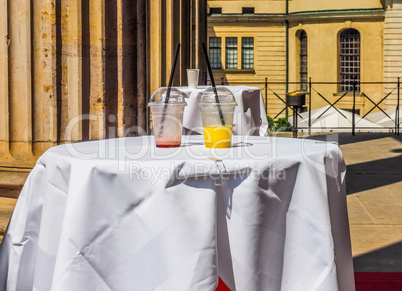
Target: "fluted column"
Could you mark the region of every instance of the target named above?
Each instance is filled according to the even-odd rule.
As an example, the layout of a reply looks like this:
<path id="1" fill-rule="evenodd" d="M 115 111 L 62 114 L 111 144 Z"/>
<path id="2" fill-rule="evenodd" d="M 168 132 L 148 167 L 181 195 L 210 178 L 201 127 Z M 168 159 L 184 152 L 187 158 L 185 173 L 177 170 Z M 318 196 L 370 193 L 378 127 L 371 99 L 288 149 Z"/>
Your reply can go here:
<path id="1" fill-rule="evenodd" d="M 31 14 L 32 12 L 29 0 L 14 0 L 8 2 L 8 35 L 9 39 L 8 54 L 8 97 L 9 101 L 8 105 L 9 129 L 9 147 L 12 158 L 19 159 L 31 159 L 32 153 L 32 80 L 31 28 Z"/>
<path id="2" fill-rule="evenodd" d="M 207 1 L 193 0 L 191 2 L 191 16 L 190 23 L 192 28 L 190 31 L 190 51 L 191 49 L 190 58 L 190 68 L 200 68 L 199 84 L 206 84 L 206 67 L 202 49 L 202 42 L 205 42 L 207 45 L 207 15 L 206 17 L 207 9 Z"/>
<path id="3" fill-rule="evenodd" d="M 81 0 L 61 0 L 61 15 L 60 23 L 61 27 L 62 41 L 61 72 L 62 76 L 61 81 L 61 109 L 59 113 L 61 115 L 60 128 L 60 142 L 74 142 L 82 139 L 82 122 L 77 121 L 81 119 L 82 107 L 82 36 Z"/>
<path id="4" fill-rule="evenodd" d="M 34 156 L 40 155 L 47 149 L 56 144 L 57 140 L 57 88 L 55 74 L 56 76 L 56 4 L 56 0 L 33 1 L 33 35 L 32 53 L 33 51 L 32 66 L 33 105 L 32 103 L 33 117 L 32 123 L 33 129 L 33 148 Z"/>
<path id="5" fill-rule="evenodd" d="M 9 97 L 8 78 L 8 47 L 9 43 L 8 32 L 8 17 L 7 0 L 0 0 L 0 156 L 3 161 L 8 157 L 9 151 L 9 121 L 8 117 L 9 111 L 9 102 L 8 95 Z"/>
<path id="6" fill-rule="evenodd" d="M 89 94 L 86 90 L 86 95 L 89 95 L 89 134 L 89 139 L 102 139 L 106 137 L 105 130 L 105 112 L 104 108 L 105 94 L 105 25 L 104 21 L 105 11 L 105 0 L 90 0 L 87 8 L 88 24 L 86 36 L 88 40 L 84 47 L 86 60 L 89 65 L 87 74 L 89 75 L 89 84 L 86 85 L 89 87 Z"/>
<path id="7" fill-rule="evenodd" d="M 135 98 L 136 102 L 132 105 L 136 107 L 135 115 L 137 122 L 133 125 L 138 126 L 138 130 L 145 130 L 147 127 L 147 102 L 150 94 L 149 83 L 149 74 L 145 75 L 144 72 L 149 72 L 149 39 L 148 33 L 149 29 L 148 27 L 150 23 L 155 18 L 146 18 L 149 13 L 149 3 L 153 1 L 137 0 L 136 13 L 136 31 L 137 33 L 135 41 L 136 42 L 137 62 L 136 64 L 137 70 L 136 78 L 137 82 L 136 94 L 137 98 Z"/>

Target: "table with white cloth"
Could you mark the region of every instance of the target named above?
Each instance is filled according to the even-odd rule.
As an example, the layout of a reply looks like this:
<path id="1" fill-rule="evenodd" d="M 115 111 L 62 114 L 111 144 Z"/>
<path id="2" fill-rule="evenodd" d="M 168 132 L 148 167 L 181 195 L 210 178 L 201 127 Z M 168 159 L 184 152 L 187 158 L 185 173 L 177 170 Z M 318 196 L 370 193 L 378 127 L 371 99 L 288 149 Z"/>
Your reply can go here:
<path id="1" fill-rule="evenodd" d="M 345 164 L 338 145 L 314 140 L 251 136 L 234 136 L 231 149 L 206 150 L 201 135 L 185 136 L 181 147 L 175 148 L 155 148 L 153 136 L 133 137 L 66 144 L 51 148 L 40 158 L 28 178 L 19 197 L 0 248 L 0 290 L 53 290 L 57 291 L 86 290 L 157 290 L 162 291 L 215 290 L 219 276 L 231 290 L 296 290 L 355 290 L 345 190 Z"/>
<path id="2" fill-rule="evenodd" d="M 268 132 L 268 124 L 267 117 L 261 92 L 258 87 L 238 86 L 223 86 L 231 91 L 234 96 L 237 103 L 234 114 L 233 121 L 233 133 L 236 135 L 248 135 L 265 136 Z M 195 89 L 187 87 L 177 87 L 184 93 L 187 104 L 184 112 L 183 119 L 183 126 L 186 133 L 196 133 L 203 134 L 201 113 L 198 104 L 207 86 L 199 86 Z"/>

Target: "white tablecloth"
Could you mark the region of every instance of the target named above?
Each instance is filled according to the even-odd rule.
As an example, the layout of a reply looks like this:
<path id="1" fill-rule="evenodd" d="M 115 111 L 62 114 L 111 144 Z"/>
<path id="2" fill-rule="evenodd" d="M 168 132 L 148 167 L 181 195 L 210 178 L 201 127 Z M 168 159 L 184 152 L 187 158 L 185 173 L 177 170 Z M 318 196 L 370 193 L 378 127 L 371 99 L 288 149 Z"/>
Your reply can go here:
<path id="1" fill-rule="evenodd" d="M 205 149 L 200 136 L 188 136 L 181 147 L 168 149 L 155 148 L 153 137 L 147 136 L 78 143 L 51 148 L 39 159 L 24 185 L 0 248 L 0 290 L 53 290 L 57 291 L 86 290 L 176 290 L 215 290 L 218 276 L 233 290 L 324 290 L 354 290 L 354 281 L 345 191 L 345 165 L 338 145 L 308 140 L 247 136 L 235 136 L 232 148 L 213 151 Z"/>
<path id="2" fill-rule="evenodd" d="M 261 92 L 259 88 L 255 87 L 239 86 L 224 86 L 232 92 L 238 104 L 235 109 L 233 121 L 233 133 L 236 135 L 248 135 L 265 136 L 268 132 L 268 123 Z M 204 86 L 200 86 L 196 89 L 191 89 L 188 87 L 177 87 L 185 94 L 187 105 L 184 112 L 183 121 L 183 125 L 185 132 L 192 131 L 196 133 L 203 134 L 201 113 L 198 104 L 204 91 L 208 87 Z"/>

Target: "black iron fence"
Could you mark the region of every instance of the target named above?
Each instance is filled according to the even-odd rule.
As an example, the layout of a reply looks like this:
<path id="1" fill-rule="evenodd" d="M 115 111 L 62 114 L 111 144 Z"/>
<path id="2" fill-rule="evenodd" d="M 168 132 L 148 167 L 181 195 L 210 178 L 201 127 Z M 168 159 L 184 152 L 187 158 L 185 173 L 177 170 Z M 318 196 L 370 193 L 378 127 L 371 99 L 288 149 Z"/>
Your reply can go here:
<path id="1" fill-rule="evenodd" d="M 400 106 L 400 77 L 394 82 L 360 82 L 354 81 L 346 85 L 351 85 L 352 90 L 346 92 L 328 93 L 329 89 L 322 89 L 328 86 L 336 90 L 346 83 L 338 82 L 313 82 L 310 77 L 308 84 L 306 95 L 306 106 L 302 109 L 308 112 L 307 120 L 298 113 L 292 118 L 303 118 L 309 126 L 300 126 L 298 129 L 308 130 L 308 134 L 311 135 L 311 131 L 318 128 L 313 127 L 312 124 L 326 113 L 329 109 L 333 108 L 340 115 L 346 118 L 340 109 L 345 109 L 352 112 L 351 126 L 331 128 L 334 129 L 351 130 L 352 134 L 355 135 L 356 127 L 356 117 L 360 119 L 366 119 L 369 114 L 375 111 L 382 112 L 385 118 L 392 122 L 392 126 L 381 126 L 382 129 L 387 129 L 399 135 L 400 127 L 399 104 Z M 289 87 L 301 88 L 301 82 L 269 82 L 267 77 L 264 82 L 224 82 L 222 77 L 220 85 L 245 85 L 259 87 L 262 93 L 267 114 L 275 119 L 284 115 L 288 115 L 288 109 L 294 109 L 286 104 L 286 94 Z M 311 115 L 312 108 L 317 107 L 318 104 L 330 106 L 317 117 L 313 119 Z M 364 114 L 360 116 L 360 110 L 355 107 L 362 104 L 365 106 Z M 358 127 L 361 130 L 380 129 L 377 127 Z M 384 111 L 384 102 L 387 98 L 389 102 L 387 103 L 388 110 Z M 276 104 L 276 110 L 269 110 L 270 105 Z M 395 116 L 389 114 L 390 109 L 395 111 Z M 347 108 L 339 108 L 343 101 L 343 107 L 347 104 Z M 369 86 L 376 86 L 370 90 Z M 282 89 L 273 88 L 280 86 Z M 369 94 L 376 95 L 375 98 Z M 380 93 L 385 91 L 385 94 Z"/>

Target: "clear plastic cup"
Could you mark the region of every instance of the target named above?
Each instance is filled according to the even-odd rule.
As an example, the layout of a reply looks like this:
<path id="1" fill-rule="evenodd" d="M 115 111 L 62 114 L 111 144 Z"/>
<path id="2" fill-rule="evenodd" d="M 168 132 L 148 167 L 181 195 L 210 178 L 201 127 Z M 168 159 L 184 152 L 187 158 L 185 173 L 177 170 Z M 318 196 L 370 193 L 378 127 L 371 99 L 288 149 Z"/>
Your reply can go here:
<path id="1" fill-rule="evenodd" d="M 231 144 L 233 127 L 233 117 L 235 108 L 237 104 L 233 95 L 230 90 L 224 87 L 216 87 L 218 95 L 219 102 L 216 102 L 215 94 L 212 87 L 205 89 L 199 104 L 201 111 L 203 126 L 204 141 L 207 148 L 219 149 L 220 148 L 230 148 Z"/>
<path id="2" fill-rule="evenodd" d="M 196 89 L 198 85 L 199 73 L 199 69 L 187 69 L 187 73 L 188 87 L 192 89 Z"/>
<path id="3" fill-rule="evenodd" d="M 182 126 L 184 109 L 186 105 L 183 94 L 176 88 L 171 88 L 170 95 L 168 102 L 165 102 L 167 94 L 167 88 L 163 87 L 154 92 L 148 105 L 150 107 L 152 116 L 154 137 L 156 146 L 165 148 L 178 147 L 181 145 L 182 133 Z"/>

